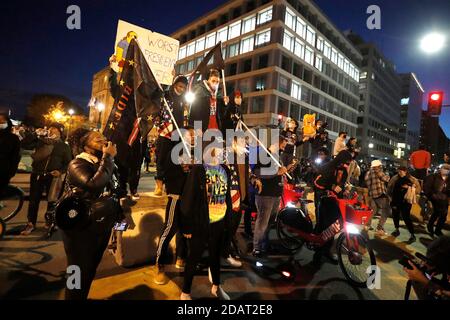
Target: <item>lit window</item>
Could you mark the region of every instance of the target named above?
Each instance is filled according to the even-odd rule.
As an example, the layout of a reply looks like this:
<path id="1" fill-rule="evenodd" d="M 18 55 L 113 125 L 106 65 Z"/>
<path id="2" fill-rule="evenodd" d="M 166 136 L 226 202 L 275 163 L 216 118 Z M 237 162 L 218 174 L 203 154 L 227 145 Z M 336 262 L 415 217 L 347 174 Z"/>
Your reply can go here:
<path id="1" fill-rule="evenodd" d="M 355 79 L 357 82 L 359 78 L 359 74 L 361 74 L 358 72 L 360 71 L 355 68 Z"/>
<path id="2" fill-rule="evenodd" d="M 311 65 L 313 65 L 314 55 L 314 51 L 308 47 L 306 47 L 305 54 L 305 58 L 304 60 Z"/>
<path id="3" fill-rule="evenodd" d="M 346 58 L 344 61 L 344 72 L 348 74 L 349 74 L 349 65 L 350 67 L 349 62 Z"/>
<path id="4" fill-rule="evenodd" d="M 180 47 L 178 58 L 180 60 L 185 58 L 186 56 L 186 47 L 182 47 L 181 49 Z"/>
<path id="5" fill-rule="evenodd" d="M 192 43 L 187 46 L 187 56 L 191 56 L 191 55 L 195 54 L 195 42 Z"/>
<path id="6" fill-rule="evenodd" d="M 259 12 L 258 15 L 258 25 L 265 23 L 272 20 L 272 6 L 264 10 Z"/>
<path id="7" fill-rule="evenodd" d="M 294 37 L 289 32 L 285 31 L 284 33 L 283 46 L 288 49 L 288 50 L 293 51 L 294 41 Z"/>
<path id="8" fill-rule="evenodd" d="M 205 38 L 202 38 L 196 41 L 196 53 L 203 51 L 205 48 Z"/>
<path id="9" fill-rule="evenodd" d="M 407 98 L 402 98 L 401 100 L 401 104 L 402 106 L 410 104 L 409 103 L 409 97 Z"/>
<path id="10" fill-rule="evenodd" d="M 209 35 L 206 38 L 206 46 L 205 48 L 207 49 L 212 47 L 216 44 L 215 39 L 215 35 L 216 37 L 215 33 L 213 33 Z"/>
<path id="11" fill-rule="evenodd" d="M 350 63 L 349 71 L 349 75 L 353 78 L 354 78 L 354 66 Z"/>
<path id="12" fill-rule="evenodd" d="M 241 45 L 240 52 L 241 54 L 249 52 L 253 50 L 254 46 L 254 36 L 253 36 L 246 38 L 242 40 L 241 41 Z"/>
<path id="13" fill-rule="evenodd" d="M 300 40 L 296 38 L 295 43 L 295 47 L 294 54 L 298 57 L 302 59 L 304 59 L 304 47 L 305 49 L 304 43 L 300 41 Z"/>
<path id="14" fill-rule="evenodd" d="M 324 42 L 324 54 L 327 58 L 331 60 L 331 47 L 328 42 Z"/>
<path id="15" fill-rule="evenodd" d="M 342 71 L 344 68 L 344 58 L 340 53 L 338 56 L 338 66 Z"/>
<path id="16" fill-rule="evenodd" d="M 308 26 L 307 28 L 306 35 L 306 41 L 312 45 L 314 46 L 315 44 L 315 31 L 310 28 L 312 27 Z"/>
<path id="17" fill-rule="evenodd" d="M 338 55 L 337 51 L 333 48 L 332 47 L 332 51 L 331 58 L 332 62 L 337 65 L 338 59 L 338 57 L 337 59 Z"/>
<path id="18" fill-rule="evenodd" d="M 258 46 L 268 42 L 270 42 L 271 32 L 271 30 L 269 29 L 266 30 L 261 32 L 256 35 L 256 46 Z"/>
<path id="19" fill-rule="evenodd" d="M 296 17 L 294 12 L 292 12 L 288 7 L 286 10 L 285 23 L 287 26 L 293 30 L 295 30 L 296 21 Z"/>
<path id="20" fill-rule="evenodd" d="M 194 69 L 194 60 L 190 60 L 187 65 L 187 71 L 190 71 Z"/>
<path id="21" fill-rule="evenodd" d="M 322 64 L 323 58 L 320 56 L 316 55 L 315 63 L 315 67 L 320 71 L 322 71 Z"/>
<path id="22" fill-rule="evenodd" d="M 291 96 L 294 98 L 298 100 L 301 100 L 301 87 L 299 83 L 295 81 L 292 81 L 291 88 Z"/>
<path id="23" fill-rule="evenodd" d="M 229 31 L 228 40 L 230 40 L 236 37 L 240 36 L 241 26 L 241 21 L 238 22 L 231 25 L 230 26 Z"/>
<path id="24" fill-rule="evenodd" d="M 255 15 L 243 20 L 243 27 L 242 34 L 244 34 L 252 31 L 255 30 L 256 22 L 256 17 Z"/>
<path id="25" fill-rule="evenodd" d="M 228 29 L 229 28 L 225 27 L 217 32 L 217 36 L 216 43 L 221 42 L 219 41 L 223 42 L 227 41 Z"/>
<path id="26" fill-rule="evenodd" d="M 228 47 L 228 57 L 231 58 L 238 55 L 239 53 L 239 43 L 234 43 L 236 44 L 233 44 L 229 46 Z"/>
<path id="27" fill-rule="evenodd" d="M 317 45 L 316 46 L 319 51 L 323 52 L 324 48 L 324 39 L 322 37 L 318 37 L 317 41 Z"/>
<path id="28" fill-rule="evenodd" d="M 362 72 L 360 76 L 360 79 L 366 79 L 367 77 L 367 72 Z"/>
<path id="29" fill-rule="evenodd" d="M 304 39 L 306 38 L 306 23 L 301 19 L 297 17 L 296 32 L 298 35 Z"/>

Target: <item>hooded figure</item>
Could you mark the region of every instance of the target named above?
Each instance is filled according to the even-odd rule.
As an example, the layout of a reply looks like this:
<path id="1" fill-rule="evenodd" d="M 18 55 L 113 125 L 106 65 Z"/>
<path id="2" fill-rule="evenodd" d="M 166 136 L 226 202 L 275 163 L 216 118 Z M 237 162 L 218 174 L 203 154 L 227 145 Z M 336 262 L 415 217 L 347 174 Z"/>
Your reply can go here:
<path id="1" fill-rule="evenodd" d="M 352 155 L 349 151 L 345 150 L 339 153 L 335 158 L 328 163 L 320 170 L 318 175 L 314 181 L 315 187 L 321 190 L 327 190 L 336 192 L 337 196 L 341 196 L 344 190 L 348 175 L 347 168 L 353 159 Z M 341 191 L 336 191 L 336 187 L 340 187 Z"/>
<path id="2" fill-rule="evenodd" d="M 12 123 L 8 115 L 1 113 L 0 116 L 0 182 L 0 194 L 8 185 L 10 180 L 16 173 L 20 159 L 20 140 L 16 135 L 12 133 Z"/>

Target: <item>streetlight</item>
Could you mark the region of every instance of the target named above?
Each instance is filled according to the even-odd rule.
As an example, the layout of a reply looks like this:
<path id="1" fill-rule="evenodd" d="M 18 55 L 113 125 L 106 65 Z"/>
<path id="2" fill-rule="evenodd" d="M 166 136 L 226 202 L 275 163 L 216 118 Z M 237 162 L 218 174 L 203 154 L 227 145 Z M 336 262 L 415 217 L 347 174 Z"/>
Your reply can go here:
<path id="1" fill-rule="evenodd" d="M 445 45 L 445 43 L 446 39 L 444 35 L 439 33 L 433 32 L 434 33 L 427 34 L 421 41 L 420 46 L 423 51 L 429 54 L 431 54 L 440 51 Z"/>
<path id="2" fill-rule="evenodd" d="M 369 143 L 368 147 L 371 149 L 374 148 L 374 144 L 373 143 Z"/>
<path id="3" fill-rule="evenodd" d="M 75 113 L 74 108 L 73 110 L 72 108 L 68 110 L 69 116 L 68 130 L 66 140 L 67 140 L 70 134 L 71 127 L 72 121 L 72 117 L 74 114 Z"/>
<path id="4" fill-rule="evenodd" d="M 101 117 L 103 110 L 104 112 L 105 106 L 102 102 L 99 102 L 96 107 L 99 113 L 97 126 L 100 130 L 101 128 Z"/>
<path id="5" fill-rule="evenodd" d="M 68 112 L 71 117 L 75 112 L 73 109 L 69 109 Z"/>

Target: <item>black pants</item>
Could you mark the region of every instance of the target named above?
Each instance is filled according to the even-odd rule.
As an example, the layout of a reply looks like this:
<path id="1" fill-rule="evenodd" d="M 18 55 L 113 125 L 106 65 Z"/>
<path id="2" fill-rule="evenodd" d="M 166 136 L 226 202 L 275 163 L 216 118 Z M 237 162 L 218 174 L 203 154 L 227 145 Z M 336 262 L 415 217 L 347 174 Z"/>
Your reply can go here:
<path id="1" fill-rule="evenodd" d="M 156 175 L 155 179 L 163 181 L 165 176 L 164 167 L 171 155 L 173 144 L 171 140 L 167 138 L 159 136 L 156 142 Z"/>
<path id="2" fill-rule="evenodd" d="M 242 212 L 240 209 L 238 213 L 234 211 L 232 213 L 230 230 L 231 231 L 227 232 L 225 244 L 224 248 L 224 252 L 223 256 L 226 258 L 230 255 L 235 254 L 233 255 L 238 255 L 238 246 L 236 236 L 237 228 L 238 230 L 242 217 Z"/>
<path id="3" fill-rule="evenodd" d="M 49 174 L 47 175 L 39 175 L 33 172 L 30 177 L 30 185 L 29 204 L 28 213 L 27 218 L 28 216 L 28 222 L 32 223 L 35 225 L 37 221 L 38 214 L 40 201 L 44 191 L 47 195 L 54 177 Z M 48 203 L 47 212 L 51 209 Z"/>
<path id="4" fill-rule="evenodd" d="M 399 204 L 393 204 L 391 205 L 392 209 L 392 215 L 395 228 L 398 229 L 399 227 L 400 216 L 402 217 L 404 221 L 407 228 L 411 235 L 414 235 L 414 227 L 411 218 L 410 213 L 412 205 L 408 203 L 404 202 L 403 202 Z"/>
<path id="5" fill-rule="evenodd" d="M 337 220 L 341 218 L 340 211 L 338 205 L 335 200 L 329 197 L 320 197 L 318 205 L 318 217 L 316 217 L 316 221 L 315 232 L 318 234 L 322 233 L 325 230 Z M 318 257 L 324 254 L 328 254 L 333 244 L 334 238 L 331 238 L 321 247 L 317 249 L 315 254 L 317 258 Z M 317 190 L 319 195 L 322 195 L 324 191 Z"/>
<path id="6" fill-rule="evenodd" d="M 244 225 L 245 233 L 249 235 L 253 234 L 252 233 L 252 215 L 251 217 L 252 212 L 256 212 L 257 211 L 255 203 L 255 192 L 253 189 L 249 188 L 249 195 L 248 193 L 249 204 L 247 208 L 245 209 L 244 214 Z"/>
<path id="7" fill-rule="evenodd" d="M 180 210 L 180 204 L 179 199 L 169 196 L 168 201 L 166 208 L 165 222 L 163 229 L 158 245 L 156 260 L 156 265 L 164 264 L 161 261 L 164 256 L 166 255 L 168 246 L 174 235 L 176 235 L 176 256 L 182 259 L 186 259 L 187 241 L 179 231 L 179 221 L 181 213 Z"/>
<path id="8" fill-rule="evenodd" d="M 142 160 L 138 163 L 138 167 L 134 167 L 134 164 L 130 163 L 132 167 L 124 165 L 117 163 L 116 164 L 118 168 L 119 177 L 118 177 L 120 189 L 127 193 L 127 184 L 128 182 L 130 193 L 132 194 L 137 193 L 140 177 L 141 170 Z"/>
<path id="9" fill-rule="evenodd" d="M 448 211 L 448 201 L 441 201 L 431 200 L 433 207 L 433 212 L 429 220 L 428 226 L 432 229 L 433 229 L 435 223 L 437 220 L 437 223 L 434 232 L 438 232 L 437 233 L 441 232 L 443 227 L 444 227 L 447 217 Z"/>
<path id="10" fill-rule="evenodd" d="M 221 253 L 223 252 L 224 234 L 225 221 L 223 220 L 209 224 L 209 229 L 207 238 L 204 236 L 193 235 L 193 237 L 188 240 L 188 244 L 189 252 L 184 272 L 184 276 L 183 293 L 190 294 L 193 280 L 196 270 L 196 266 L 199 262 L 206 247 L 208 247 L 209 262 L 213 283 L 215 285 L 220 285 L 220 263 Z"/>
<path id="11" fill-rule="evenodd" d="M 79 267 L 81 272 L 81 288 L 69 290 L 66 286 L 65 295 L 65 300 L 82 300 L 87 299 L 91 285 L 95 276 L 97 268 L 101 261 L 105 250 L 109 241 L 111 233 L 111 224 L 103 226 L 104 225 L 93 222 L 85 228 L 81 230 L 63 231 L 63 236 L 64 248 L 66 253 L 68 266 L 75 265 Z"/>

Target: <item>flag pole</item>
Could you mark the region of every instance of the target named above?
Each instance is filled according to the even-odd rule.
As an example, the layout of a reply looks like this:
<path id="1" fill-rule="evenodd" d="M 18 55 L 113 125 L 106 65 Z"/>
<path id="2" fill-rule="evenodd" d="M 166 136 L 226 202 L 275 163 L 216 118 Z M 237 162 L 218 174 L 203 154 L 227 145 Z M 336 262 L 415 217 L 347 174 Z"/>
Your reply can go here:
<path id="1" fill-rule="evenodd" d="M 267 148 L 254 134 L 242 120 L 240 119 L 239 121 L 250 134 L 258 143 L 263 149 L 271 158 L 275 163 L 278 167 L 282 167 L 282 165 L 280 163 L 272 154 Z M 292 180 L 292 176 L 288 173 L 286 173 L 287 177 Z"/>

